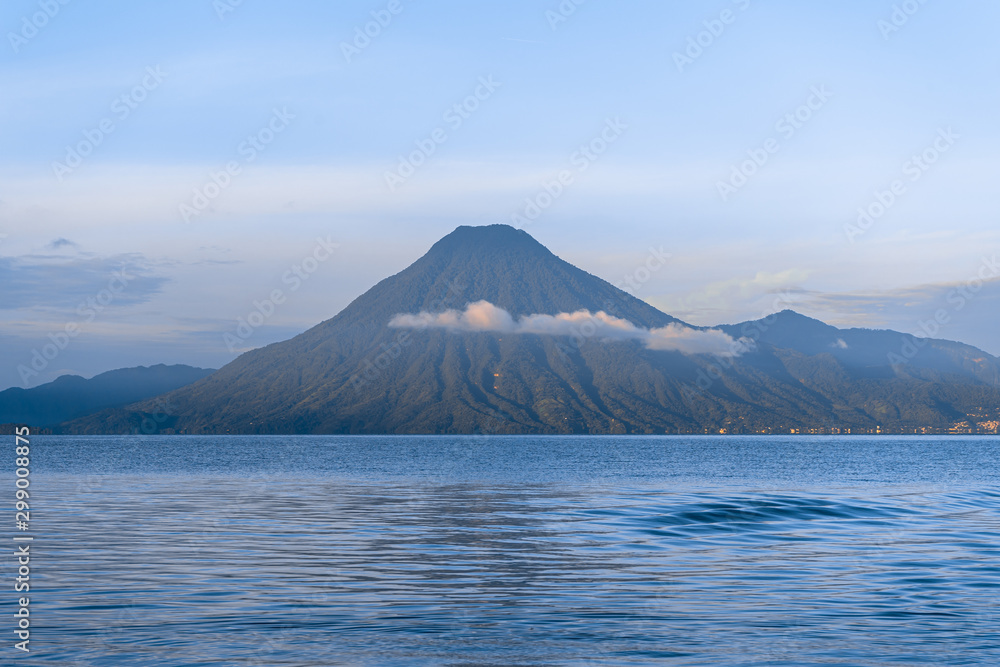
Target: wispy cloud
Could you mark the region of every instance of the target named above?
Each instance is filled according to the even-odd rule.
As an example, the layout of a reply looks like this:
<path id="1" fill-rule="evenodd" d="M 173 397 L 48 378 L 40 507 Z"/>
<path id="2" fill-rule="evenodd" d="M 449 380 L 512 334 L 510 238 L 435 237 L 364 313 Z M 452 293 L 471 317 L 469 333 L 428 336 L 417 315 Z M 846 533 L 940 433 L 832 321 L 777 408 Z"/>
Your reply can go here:
<path id="1" fill-rule="evenodd" d="M 937 309 L 960 312 L 970 305 L 981 302 L 995 305 L 1000 299 L 1000 278 L 987 277 L 985 281 L 972 274 L 969 280 L 929 284 L 884 290 L 862 290 L 850 292 L 825 292 L 802 290 L 792 292 L 800 310 L 821 314 L 828 320 L 841 326 L 898 326 L 899 321 L 914 321 L 919 318 L 932 317 Z"/>
<path id="2" fill-rule="evenodd" d="M 699 330 L 674 323 L 662 328 L 648 329 L 600 311 L 593 313 L 587 310 L 552 315 L 542 314 L 527 315 L 516 320 L 505 310 L 485 300 L 466 305 L 465 311 L 449 310 L 439 313 L 397 314 L 389 323 L 390 327 L 423 329 L 440 328 L 455 332 L 490 332 L 579 337 L 603 341 L 639 340 L 650 350 L 676 351 L 686 354 L 710 354 L 718 356 L 739 356 L 749 348 L 720 330 Z"/>
<path id="3" fill-rule="evenodd" d="M 168 278 L 156 275 L 154 265 L 141 254 L 131 253 L 103 258 L 27 255 L 19 257 L 0 257 L 0 284 L 5 285 L 0 295 L 0 310 L 13 310 L 22 308 L 73 309 L 88 298 L 96 298 L 117 275 L 123 276 L 115 294 L 115 305 L 126 305 L 146 302 L 153 295 L 160 292 Z"/>

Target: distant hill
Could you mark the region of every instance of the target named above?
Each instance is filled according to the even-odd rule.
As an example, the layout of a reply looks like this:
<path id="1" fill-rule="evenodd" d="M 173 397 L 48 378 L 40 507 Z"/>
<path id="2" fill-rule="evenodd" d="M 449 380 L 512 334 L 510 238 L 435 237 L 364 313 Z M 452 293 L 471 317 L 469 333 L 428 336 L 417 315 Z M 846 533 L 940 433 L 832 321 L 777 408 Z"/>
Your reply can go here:
<path id="1" fill-rule="evenodd" d="M 157 399 L 95 414 L 60 426 L 68 433 L 131 432 L 168 404 L 169 414 L 159 414 L 156 422 L 161 433 L 734 433 L 839 430 L 892 432 L 986 430 L 1000 417 L 1000 360 L 971 346 L 945 341 L 926 341 L 893 331 L 842 330 L 789 311 L 760 320 L 716 328 L 750 346 L 740 357 L 723 357 L 656 348 L 633 336 L 573 335 L 436 328 L 393 329 L 388 323 L 398 314 L 437 314 L 483 300 L 518 316 L 606 311 L 636 331 L 685 326 L 678 320 L 556 257 L 526 233 L 505 225 L 457 228 L 404 271 L 380 282 L 331 319 L 290 340 L 248 352 L 210 376 Z"/>
<path id="2" fill-rule="evenodd" d="M 913 378 L 934 381 L 980 384 L 1000 388 L 1000 360 L 972 346 L 951 341 L 921 338 L 889 330 L 839 329 L 791 311 L 786 310 L 761 320 L 717 327 L 735 337 L 748 336 L 773 348 L 792 350 L 811 357 L 830 356 L 854 379 Z"/>
<path id="3" fill-rule="evenodd" d="M 0 392 L 0 424 L 26 424 L 36 428 L 52 426 L 108 408 L 122 406 L 156 396 L 182 387 L 210 375 L 214 370 L 180 365 L 167 366 L 162 364 L 149 367 L 138 367 L 115 370 L 100 374 L 88 380 L 76 375 L 64 375 L 51 382 L 31 389 L 13 388 Z"/>

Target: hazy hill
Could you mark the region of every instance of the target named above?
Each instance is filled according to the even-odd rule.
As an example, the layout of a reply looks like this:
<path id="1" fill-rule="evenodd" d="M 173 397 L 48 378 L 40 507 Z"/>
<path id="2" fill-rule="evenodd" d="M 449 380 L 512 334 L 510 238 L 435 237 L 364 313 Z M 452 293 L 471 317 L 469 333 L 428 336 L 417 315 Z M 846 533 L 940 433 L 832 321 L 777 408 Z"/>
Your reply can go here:
<path id="1" fill-rule="evenodd" d="M 999 360 L 973 347 L 942 341 L 922 343 L 912 357 L 900 356 L 906 336 L 895 332 L 840 330 L 788 311 L 761 322 L 719 327 L 734 336 L 754 342 L 753 350 L 734 359 L 649 349 L 637 340 L 609 341 L 595 336 L 576 340 L 567 336 L 490 332 L 456 333 L 442 329 L 402 330 L 388 327 L 391 317 L 402 313 L 439 312 L 485 299 L 517 316 L 603 310 L 643 328 L 662 327 L 679 321 L 600 279 L 562 261 L 522 231 L 503 225 L 457 228 L 405 270 L 377 284 L 333 318 L 292 339 L 246 353 L 212 375 L 156 400 L 98 414 L 64 425 L 71 432 L 128 432 L 166 403 L 172 414 L 158 421 L 161 431 L 197 433 L 658 433 L 813 428 L 947 428 L 963 420 L 985 419 L 1000 407 Z"/>
<path id="2" fill-rule="evenodd" d="M 760 320 L 717 327 L 736 337 L 747 336 L 767 345 L 796 351 L 810 356 L 830 355 L 854 378 L 914 377 L 929 380 L 980 383 L 1000 387 L 1000 360 L 972 346 L 951 341 L 921 338 L 889 330 L 839 329 L 791 311 L 787 310 Z"/>
<path id="3" fill-rule="evenodd" d="M 107 408 L 126 405 L 182 387 L 205 377 L 215 371 L 182 365 L 161 365 L 120 369 L 100 374 L 89 380 L 76 375 L 64 375 L 51 382 L 31 389 L 11 388 L 0 392 L 0 424 L 27 424 L 34 427 L 51 426 Z"/>

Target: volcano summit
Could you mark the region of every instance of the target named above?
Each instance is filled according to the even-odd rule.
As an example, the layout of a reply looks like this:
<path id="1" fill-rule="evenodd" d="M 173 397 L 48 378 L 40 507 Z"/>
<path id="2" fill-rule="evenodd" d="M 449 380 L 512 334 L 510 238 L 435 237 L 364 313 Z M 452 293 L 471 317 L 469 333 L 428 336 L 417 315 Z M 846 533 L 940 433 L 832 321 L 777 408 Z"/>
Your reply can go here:
<path id="1" fill-rule="evenodd" d="M 996 420 L 1000 402 L 1000 360 L 972 346 L 889 331 L 836 328 L 787 310 L 758 321 L 708 328 L 690 326 L 594 276 L 563 261 L 523 231 L 504 225 L 458 228 L 403 271 L 378 283 L 335 316 L 290 340 L 247 352 L 212 375 L 158 398 L 93 415 L 62 425 L 70 433 L 134 432 L 155 413 L 160 433 L 391 433 L 609 434 L 825 432 L 920 432 L 957 429 Z"/>

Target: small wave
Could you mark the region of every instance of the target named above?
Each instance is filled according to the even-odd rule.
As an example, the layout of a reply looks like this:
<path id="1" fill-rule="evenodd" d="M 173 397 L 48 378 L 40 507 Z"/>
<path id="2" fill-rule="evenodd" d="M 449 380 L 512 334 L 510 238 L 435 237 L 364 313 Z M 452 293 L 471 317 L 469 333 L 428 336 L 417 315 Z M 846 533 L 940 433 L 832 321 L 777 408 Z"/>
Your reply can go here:
<path id="1" fill-rule="evenodd" d="M 633 509 L 630 519 L 644 530 L 686 531 L 693 532 L 771 530 L 774 524 L 842 521 L 861 522 L 870 525 L 886 522 L 914 512 L 902 506 L 876 506 L 849 502 L 791 496 L 771 495 L 767 496 L 733 497 L 685 502 L 676 504 L 649 506 L 641 510 Z"/>

